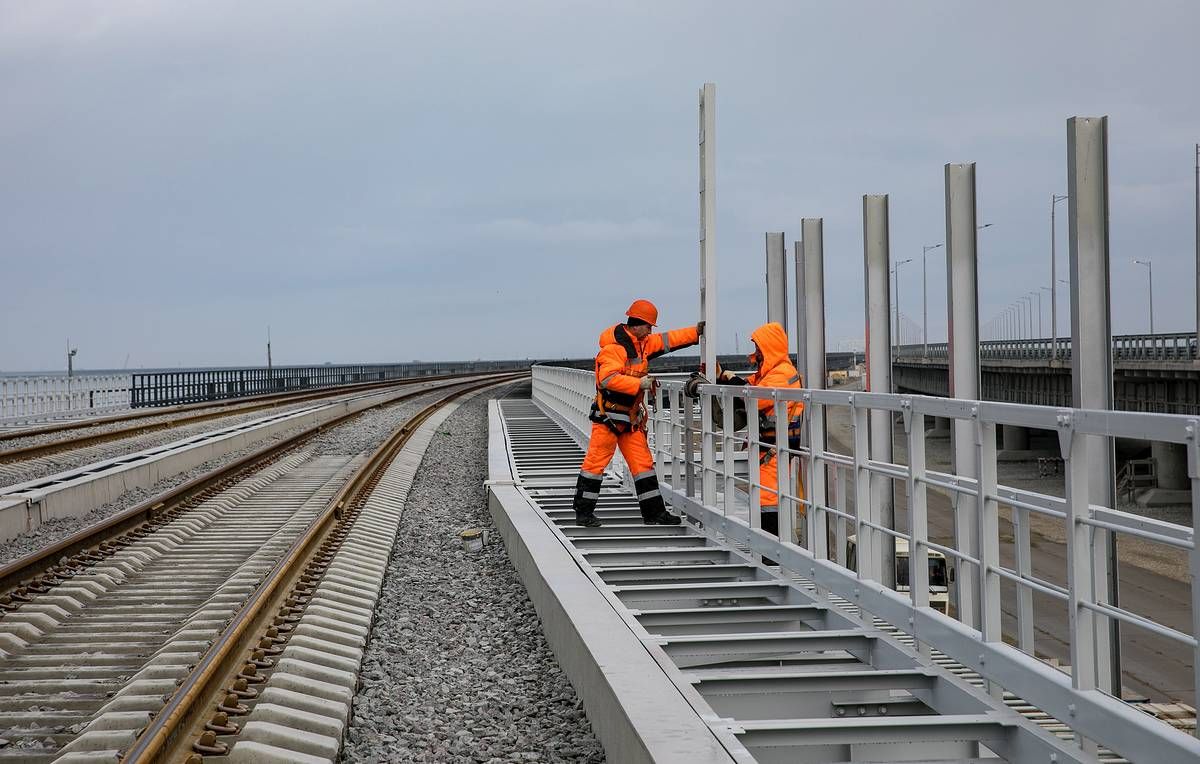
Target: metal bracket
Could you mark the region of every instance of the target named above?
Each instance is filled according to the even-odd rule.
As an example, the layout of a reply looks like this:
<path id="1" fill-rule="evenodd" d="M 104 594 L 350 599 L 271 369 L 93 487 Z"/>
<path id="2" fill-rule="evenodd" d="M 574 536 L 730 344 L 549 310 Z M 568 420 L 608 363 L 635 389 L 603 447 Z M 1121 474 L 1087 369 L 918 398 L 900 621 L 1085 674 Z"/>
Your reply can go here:
<path id="1" fill-rule="evenodd" d="M 1064 460 L 1069 459 L 1074 433 L 1072 414 L 1067 410 L 1061 410 L 1056 417 L 1056 422 L 1058 426 L 1057 432 L 1059 441 L 1061 455 Z"/>
<path id="2" fill-rule="evenodd" d="M 1200 431 L 1200 420 L 1190 419 L 1186 427 L 1187 438 L 1188 442 L 1186 446 L 1188 453 L 1188 475 L 1189 479 L 1195 479 L 1200 476 L 1200 441 L 1197 436 Z"/>

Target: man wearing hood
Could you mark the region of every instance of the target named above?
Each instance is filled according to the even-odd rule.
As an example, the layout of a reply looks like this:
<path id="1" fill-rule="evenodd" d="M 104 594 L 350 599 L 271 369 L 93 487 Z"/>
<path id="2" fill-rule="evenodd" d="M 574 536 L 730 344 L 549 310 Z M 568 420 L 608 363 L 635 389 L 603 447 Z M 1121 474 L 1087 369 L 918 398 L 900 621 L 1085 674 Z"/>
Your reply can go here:
<path id="1" fill-rule="evenodd" d="M 661 333 L 652 333 L 658 317 L 657 309 L 649 300 L 635 300 L 626 313 L 628 320 L 605 330 L 599 337 L 600 349 L 595 359 L 596 396 L 588 418 L 593 422 L 588 448 L 577 483 L 573 504 L 578 526 L 597 527 L 601 525 L 594 513 L 600 492 L 603 474 L 618 446 L 631 470 L 643 520 L 647 524 L 678 525 L 681 520 L 668 512 L 660 493 L 654 460 L 648 446 L 644 425 L 646 416 L 643 401 L 646 391 L 652 389 L 654 381 L 648 372 L 649 361 L 663 354 L 697 344 L 704 327 L 703 322 L 695 326 Z"/>
<path id="2" fill-rule="evenodd" d="M 747 385 L 776 388 L 799 388 L 804 385 L 801 376 L 791 361 L 788 352 L 788 337 L 780 323 L 770 322 L 759 327 L 750 335 L 756 350 L 749 358 L 756 371 L 747 379 L 727 371 L 718 369 L 717 384 Z M 760 449 L 760 489 L 761 529 L 778 536 L 778 455 L 774 448 L 763 445 Z M 759 399 L 757 403 L 759 418 L 759 441 L 765 444 L 775 443 L 776 437 L 775 407 L 772 401 Z M 787 412 L 789 448 L 798 447 L 801 431 L 801 416 L 805 406 L 800 401 L 787 401 Z M 802 488 L 797 483 L 796 496 L 803 498 Z"/>

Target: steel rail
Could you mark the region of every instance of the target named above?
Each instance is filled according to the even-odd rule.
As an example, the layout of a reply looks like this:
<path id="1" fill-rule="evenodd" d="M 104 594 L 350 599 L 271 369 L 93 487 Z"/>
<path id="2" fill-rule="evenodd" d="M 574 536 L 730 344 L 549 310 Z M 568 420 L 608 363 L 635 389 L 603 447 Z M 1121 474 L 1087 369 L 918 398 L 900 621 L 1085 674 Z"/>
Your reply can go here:
<path id="1" fill-rule="evenodd" d="M 362 410 L 345 414 L 258 449 L 223 466 L 196 477 L 8 564 L 0 567 L 0 614 L 19 609 L 21 605 L 114 553 L 131 541 L 150 532 L 161 523 L 173 518 L 197 500 L 235 481 L 331 428 L 365 412 L 458 384 L 466 384 L 478 375 L 461 382 L 451 381 L 437 388 L 409 391 L 382 400 Z M 528 372 L 488 375 L 489 382 L 500 378 L 505 381 L 528 375 Z"/>
<path id="2" fill-rule="evenodd" d="M 313 588 L 323 571 L 322 562 L 313 563 L 319 552 L 326 561 L 335 553 L 345 534 L 335 532 L 352 525 L 358 508 L 375 484 L 421 424 L 443 406 L 467 394 L 526 376 L 522 374 L 499 380 L 494 379 L 456 390 L 418 412 L 374 451 L 367 461 L 355 472 L 273 568 L 239 612 L 205 652 L 188 678 L 176 689 L 161 712 L 145 727 L 120 759 L 123 764 L 184 761 L 197 764 L 203 759 L 191 746 L 204 734 L 206 748 L 223 748 L 211 732 L 205 733 L 205 724 L 223 700 L 228 702 L 226 687 L 232 686 L 240 672 L 254 671 L 252 660 L 254 646 L 269 638 L 268 629 L 285 630 L 287 620 L 296 618 L 303 608 L 305 598 L 305 593 L 291 594 L 298 584 L 307 590 Z"/>
<path id="3" fill-rule="evenodd" d="M 158 422 L 130 426 L 97 433 L 87 433 L 46 443 L 0 451 L 0 463 L 16 462 L 143 434 L 299 402 L 331 397 L 341 394 L 390 387 L 405 386 L 421 382 L 456 378 L 462 375 L 448 375 L 439 377 L 421 377 L 344 386 L 262 396 L 257 399 L 242 399 L 222 402 L 220 410 L 182 416 Z M 172 412 L 162 409 L 121 417 L 107 417 L 101 420 L 89 420 L 86 424 L 75 422 L 70 427 L 58 426 L 0 434 L 0 441 L 51 433 L 71 429 L 84 429 L 103 424 L 136 419 Z M 189 404 L 186 408 L 191 411 L 197 408 L 212 409 L 216 404 Z"/>

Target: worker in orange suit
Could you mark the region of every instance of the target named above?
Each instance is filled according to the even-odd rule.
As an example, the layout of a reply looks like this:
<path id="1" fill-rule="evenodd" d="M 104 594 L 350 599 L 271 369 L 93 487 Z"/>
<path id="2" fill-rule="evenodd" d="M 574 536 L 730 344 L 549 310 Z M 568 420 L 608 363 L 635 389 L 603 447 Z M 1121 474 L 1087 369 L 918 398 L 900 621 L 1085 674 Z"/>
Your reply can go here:
<path id="1" fill-rule="evenodd" d="M 657 308 L 647 300 L 634 300 L 626 313 L 627 321 L 604 330 L 599 337 L 600 349 L 595 359 L 596 396 L 589 416 L 592 426 L 588 449 L 579 475 L 573 504 L 578 525 L 592 527 L 601 525 L 595 514 L 604 471 L 619 447 L 631 471 L 643 521 L 647 524 L 676 525 L 682 521 L 668 512 L 660 492 L 654 461 L 646 439 L 644 397 L 654 386 L 654 379 L 649 374 L 649 362 L 658 356 L 697 344 L 705 324 L 653 334 L 658 318 Z"/>
<path id="2" fill-rule="evenodd" d="M 718 368 L 717 383 L 778 388 L 803 388 L 803 379 L 789 358 L 787 333 L 779 323 L 771 322 L 758 327 L 751 335 L 756 351 L 748 358 L 756 370 L 748 379 Z M 773 447 L 765 445 L 760 448 L 760 489 L 761 529 L 778 536 L 779 519 L 778 504 L 778 455 Z M 757 403 L 759 419 L 759 440 L 766 445 L 776 442 L 776 413 L 773 401 L 759 399 Z M 804 404 L 798 401 L 787 401 L 788 443 L 790 449 L 799 448 Z M 797 480 L 795 496 L 803 499 L 803 490 Z"/>

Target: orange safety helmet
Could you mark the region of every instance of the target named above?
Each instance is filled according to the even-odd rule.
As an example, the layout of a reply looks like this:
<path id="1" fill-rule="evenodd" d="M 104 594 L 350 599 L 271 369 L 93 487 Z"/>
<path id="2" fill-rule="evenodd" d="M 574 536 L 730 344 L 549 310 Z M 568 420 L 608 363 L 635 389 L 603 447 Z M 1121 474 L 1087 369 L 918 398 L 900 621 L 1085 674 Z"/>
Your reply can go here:
<path id="1" fill-rule="evenodd" d="M 633 302 L 625 313 L 628 317 L 641 320 L 651 325 L 657 325 L 658 311 L 655 305 L 648 300 L 638 299 Z"/>

